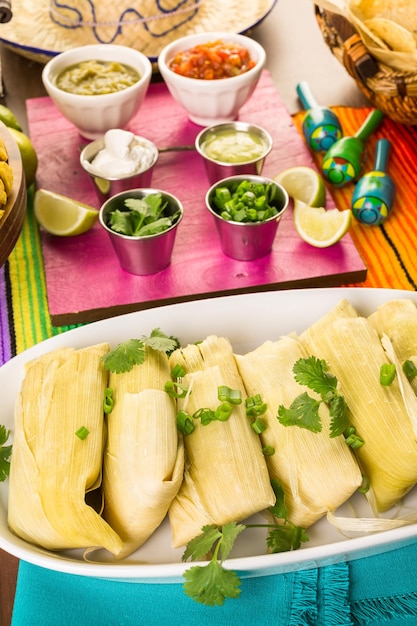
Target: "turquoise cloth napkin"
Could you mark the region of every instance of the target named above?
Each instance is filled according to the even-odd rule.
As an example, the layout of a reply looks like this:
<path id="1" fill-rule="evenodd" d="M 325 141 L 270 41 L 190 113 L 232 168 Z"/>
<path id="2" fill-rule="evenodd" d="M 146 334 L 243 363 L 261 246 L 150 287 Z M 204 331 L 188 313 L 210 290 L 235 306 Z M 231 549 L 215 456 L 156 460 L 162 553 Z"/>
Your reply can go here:
<path id="1" fill-rule="evenodd" d="M 382 554 L 316 569 L 264 577 L 242 579 L 241 598 L 227 601 L 222 607 L 205 607 L 189 599 L 184 593 L 181 584 L 144 584 L 108 581 L 53 572 L 21 561 L 19 569 L 12 626 L 149 626 L 165 624 L 169 626 L 371 626 L 417 626 L 417 543 Z"/>

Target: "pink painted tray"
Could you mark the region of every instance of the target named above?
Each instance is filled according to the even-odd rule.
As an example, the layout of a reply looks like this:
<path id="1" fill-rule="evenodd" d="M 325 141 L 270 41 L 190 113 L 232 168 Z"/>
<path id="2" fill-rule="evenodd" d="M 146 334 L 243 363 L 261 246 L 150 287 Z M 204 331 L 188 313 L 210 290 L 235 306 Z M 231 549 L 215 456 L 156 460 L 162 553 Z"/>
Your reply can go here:
<path id="1" fill-rule="evenodd" d="M 161 153 L 151 184 L 177 195 L 183 202 L 185 214 L 178 233 L 171 265 L 157 275 L 138 277 L 121 270 L 107 234 L 98 223 L 86 234 L 71 238 L 60 238 L 41 233 L 49 308 L 53 324 L 60 325 L 93 321 L 127 312 L 175 302 L 235 293 L 306 287 L 325 287 L 364 281 L 367 269 L 348 234 L 339 243 L 325 250 L 313 248 L 300 239 L 293 226 L 292 210 L 288 210 L 281 221 L 272 253 L 257 262 L 234 261 L 222 253 L 212 218 L 205 209 L 204 199 L 208 186 L 203 164 L 196 152 Z M 79 150 L 84 141 L 73 126 L 63 118 L 49 98 L 35 98 L 27 102 L 30 135 L 39 156 L 37 186 L 63 194 L 100 208 L 90 181 L 79 165 Z M 287 167 L 298 165 L 314 166 L 312 159 L 276 90 L 269 74 L 265 71 L 253 96 L 241 111 L 239 119 L 263 126 L 272 134 L 274 146 L 265 163 L 264 174 L 273 177 Z M 201 128 L 190 122 L 182 109 L 173 101 L 163 83 L 152 84 L 142 108 L 130 124 L 129 129 L 152 140 L 159 147 L 192 144 Z M 327 207 L 333 206 L 332 198 L 328 196 Z"/>

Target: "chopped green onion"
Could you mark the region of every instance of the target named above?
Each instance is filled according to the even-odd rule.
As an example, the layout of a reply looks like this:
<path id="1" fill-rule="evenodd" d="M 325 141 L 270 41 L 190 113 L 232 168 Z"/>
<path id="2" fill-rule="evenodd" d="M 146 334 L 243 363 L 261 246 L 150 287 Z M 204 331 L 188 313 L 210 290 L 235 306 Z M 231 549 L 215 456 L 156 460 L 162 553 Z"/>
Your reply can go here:
<path id="1" fill-rule="evenodd" d="M 275 449 L 273 446 L 267 445 L 262 448 L 262 452 L 264 456 L 271 456 L 275 454 Z"/>
<path id="2" fill-rule="evenodd" d="M 353 449 L 357 449 L 361 447 L 365 443 L 363 439 L 358 435 L 356 434 L 356 430 L 354 427 L 350 427 L 345 431 L 344 435 L 345 439 L 345 443 Z"/>
<path id="3" fill-rule="evenodd" d="M 258 418 L 253 421 L 251 425 L 254 431 L 258 434 L 260 434 L 265 431 L 266 427 L 265 421 L 260 418 Z"/>
<path id="4" fill-rule="evenodd" d="M 104 394 L 103 409 L 105 414 L 109 414 L 112 410 L 114 405 L 113 392 L 112 388 L 106 388 Z"/>
<path id="5" fill-rule="evenodd" d="M 172 380 L 175 380 L 179 378 L 182 378 L 185 374 L 186 373 L 184 369 L 181 365 L 177 364 L 172 368 L 171 372 L 171 376 Z"/>
<path id="6" fill-rule="evenodd" d="M 406 360 L 403 364 L 402 369 L 403 367 L 403 371 L 408 379 L 414 378 L 417 374 L 417 368 L 413 361 L 409 360 Z"/>
<path id="7" fill-rule="evenodd" d="M 85 440 L 89 434 L 90 431 L 84 426 L 81 426 L 75 433 L 75 435 L 81 440 Z"/>
<path id="8" fill-rule="evenodd" d="M 260 394 L 256 394 L 256 395 L 248 397 L 245 401 L 246 407 L 246 415 L 249 417 L 257 417 L 264 414 L 267 409 L 267 404 L 262 401 Z"/>
<path id="9" fill-rule="evenodd" d="M 218 399 L 223 402 L 228 402 L 232 404 L 240 404 L 242 401 L 241 391 L 238 389 L 232 389 L 227 386 L 218 386 Z"/>
<path id="10" fill-rule="evenodd" d="M 380 383 L 385 386 L 389 386 L 393 381 L 395 377 L 396 371 L 395 365 L 393 364 L 383 364 L 380 368 Z"/>
<path id="11" fill-rule="evenodd" d="M 182 410 L 177 412 L 176 420 L 176 424 L 178 429 L 182 434 L 187 435 L 191 434 L 195 428 L 192 417 L 189 414 Z"/>
<path id="12" fill-rule="evenodd" d="M 187 388 L 183 385 L 178 382 L 171 381 L 167 381 L 164 386 L 164 390 L 173 398 L 184 398 L 187 394 Z"/>
<path id="13" fill-rule="evenodd" d="M 212 421 L 216 419 L 214 411 L 208 408 L 201 408 L 199 409 L 193 413 L 193 418 L 196 419 L 200 419 L 202 425 L 207 425 Z"/>
<path id="14" fill-rule="evenodd" d="M 229 418 L 231 414 L 232 410 L 232 404 L 229 402 L 225 401 L 220 404 L 216 409 L 215 414 L 215 419 L 219 420 L 220 421 L 227 421 Z"/>

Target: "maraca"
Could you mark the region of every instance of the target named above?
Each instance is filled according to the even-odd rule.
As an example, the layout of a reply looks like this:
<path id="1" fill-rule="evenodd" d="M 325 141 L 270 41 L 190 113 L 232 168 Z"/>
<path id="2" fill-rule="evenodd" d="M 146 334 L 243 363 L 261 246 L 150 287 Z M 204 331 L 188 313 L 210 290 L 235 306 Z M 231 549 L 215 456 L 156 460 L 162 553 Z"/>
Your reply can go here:
<path id="1" fill-rule="evenodd" d="M 396 190 L 394 182 L 386 172 L 391 147 L 391 143 L 386 139 L 381 139 L 377 141 L 374 163 L 374 170 L 365 174 L 358 182 L 353 193 L 351 204 L 352 213 L 358 221 L 370 225 L 380 225 L 386 220 L 391 211 L 395 196 Z"/>
<path id="2" fill-rule="evenodd" d="M 374 108 L 354 136 L 348 137 L 343 137 L 334 144 L 327 152 L 323 159 L 322 166 L 323 173 L 328 182 L 338 187 L 342 187 L 351 181 L 357 179 L 361 172 L 362 166 L 362 159 L 366 141 L 379 125 L 385 115 L 379 110 Z"/>
<path id="3" fill-rule="evenodd" d="M 296 86 L 296 90 L 301 103 L 303 107 L 307 112 L 303 120 L 302 127 L 303 134 L 307 143 L 314 152 L 325 152 L 337 141 L 343 136 L 341 125 L 336 115 L 331 109 L 319 105 L 314 98 L 307 82 L 303 81 Z"/>

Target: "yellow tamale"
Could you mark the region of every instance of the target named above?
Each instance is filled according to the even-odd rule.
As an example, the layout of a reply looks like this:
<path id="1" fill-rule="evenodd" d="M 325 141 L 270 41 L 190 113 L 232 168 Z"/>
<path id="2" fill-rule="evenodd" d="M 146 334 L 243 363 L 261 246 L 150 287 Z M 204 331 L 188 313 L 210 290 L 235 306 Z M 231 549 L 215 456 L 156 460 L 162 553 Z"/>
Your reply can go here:
<path id="1" fill-rule="evenodd" d="M 355 453 L 362 469 L 370 483 L 369 499 L 375 513 L 386 511 L 399 502 L 402 498 L 417 482 L 417 442 L 403 397 L 399 377 L 395 377 L 392 383 L 387 386 L 380 384 L 380 369 L 382 365 L 390 363 L 376 331 L 364 317 L 336 319 L 323 328 L 323 324 L 314 324 L 301 335 L 300 339 L 316 357 L 325 360 L 331 373 L 337 377 L 341 391 L 348 405 L 350 421 L 365 442 Z"/>
<path id="2" fill-rule="evenodd" d="M 29 363 L 16 404 L 14 439 L 11 463 L 8 508 L 8 523 L 15 533 L 28 541 L 52 550 L 102 547 L 114 554 L 120 553 L 122 542 L 117 534 L 85 500 L 86 492 L 99 485 L 101 479 L 103 447 L 105 434 L 103 400 L 108 378 L 100 359 L 109 349 L 108 343 L 77 350 L 64 348 L 53 351 Z M 86 428 L 87 436 L 81 438 L 75 433 Z"/>
<path id="3" fill-rule="evenodd" d="M 122 538 L 124 545 L 119 557 L 124 557 L 140 547 L 158 527 L 166 515 L 170 504 L 181 485 L 184 468 L 184 451 L 182 437 L 177 429 L 175 400 L 164 391 L 164 385 L 170 378 L 170 367 L 165 353 L 146 348 L 146 357 L 143 363 L 135 366 L 128 372 L 110 375 L 109 386 L 113 394 L 114 406 L 108 417 L 108 435 L 104 459 L 103 489 L 104 493 L 104 517 Z"/>
<path id="4" fill-rule="evenodd" d="M 312 355 L 294 338 L 289 336 L 276 341 L 268 341 L 249 353 L 235 356 L 248 395 L 260 394 L 267 408 L 263 418 L 267 427 L 260 435 L 263 446 L 270 446 L 276 451 L 266 458 L 271 479 L 278 479 L 284 490 L 289 521 L 296 525 L 307 528 L 328 512 L 334 510 L 348 499 L 362 483 L 362 476 L 358 465 L 343 436 L 329 438 L 330 415 L 327 405 L 321 403 L 319 411 L 322 425 L 322 432 L 315 432 L 296 426 L 285 426 L 280 423 L 277 416 L 279 405 L 289 408 L 295 398 L 306 391 L 312 397 L 318 399 L 318 395 L 294 380 L 293 365 L 301 358 L 306 358 Z"/>
<path id="5" fill-rule="evenodd" d="M 232 521 L 242 521 L 251 515 L 266 509 L 275 503 L 275 495 L 271 486 L 266 463 L 259 438 L 252 428 L 245 409 L 245 390 L 235 362 L 230 342 L 226 338 L 211 336 L 197 345 L 190 345 L 173 353 L 170 358 L 171 367 L 180 364 L 186 373 L 181 382 L 190 390 L 186 398 L 178 402 L 179 407 L 191 415 L 203 408 L 215 410 L 220 403 L 218 397 L 218 387 L 225 386 L 241 392 L 243 403 L 234 405 L 230 417 L 225 421 L 213 421 L 208 424 L 202 424 L 200 419 L 194 419 L 195 431 L 184 437 L 185 449 L 185 470 L 183 483 L 169 510 L 169 514 L 174 546 L 179 547 L 201 533 L 202 527 L 207 524 L 222 525 Z"/>

